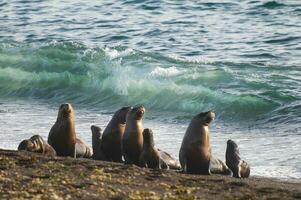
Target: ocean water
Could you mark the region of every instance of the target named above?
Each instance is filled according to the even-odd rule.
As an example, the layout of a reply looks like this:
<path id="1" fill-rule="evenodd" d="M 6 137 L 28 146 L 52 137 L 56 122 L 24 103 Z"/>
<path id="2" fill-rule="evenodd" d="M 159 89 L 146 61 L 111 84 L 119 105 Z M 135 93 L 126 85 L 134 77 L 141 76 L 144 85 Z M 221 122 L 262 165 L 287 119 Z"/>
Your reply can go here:
<path id="1" fill-rule="evenodd" d="M 232 139 L 238 143 L 242 156 L 251 166 L 251 175 L 294 180 L 301 180 L 301 7 L 301 2 L 297 0 L 260 0 L 178 1 L 143 1 L 139 0 L 99 1 L 86 0 L 81 2 L 68 0 L 60 1 L 45 1 L 5 0 L 0 2 L 0 148 L 16 149 L 20 141 L 34 134 L 39 134 L 47 138 L 48 133 L 56 118 L 58 108 L 61 103 L 68 102 L 73 104 L 76 114 L 76 128 L 79 136 L 91 144 L 90 126 L 95 123 L 104 129 L 115 110 L 126 105 L 142 104 L 147 108 L 143 126 L 154 129 L 156 145 L 177 157 L 183 136 L 191 118 L 197 113 L 213 109 L 217 116 L 211 127 L 211 141 L 213 153 L 224 160 L 227 139 Z"/>

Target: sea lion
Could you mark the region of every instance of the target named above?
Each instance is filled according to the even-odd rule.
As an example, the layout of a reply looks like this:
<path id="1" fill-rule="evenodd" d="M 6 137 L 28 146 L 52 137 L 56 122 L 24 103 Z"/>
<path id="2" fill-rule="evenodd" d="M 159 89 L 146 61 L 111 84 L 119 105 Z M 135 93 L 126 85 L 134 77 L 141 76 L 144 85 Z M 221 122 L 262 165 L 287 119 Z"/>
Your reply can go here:
<path id="1" fill-rule="evenodd" d="M 19 150 L 24 150 L 26 151 L 39 153 L 51 156 L 55 156 L 56 155 L 56 151 L 40 136 L 39 135 L 35 135 L 28 139 L 24 140 L 19 144 L 18 149 Z"/>
<path id="2" fill-rule="evenodd" d="M 145 108 L 142 106 L 137 106 L 128 112 L 126 118 L 126 123 L 124 135 L 122 141 L 122 153 L 126 164 L 132 164 L 139 165 L 139 158 L 142 151 L 143 145 L 143 136 L 142 134 L 143 130 L 142 119 L 145 112 Z"/>
<path id="3" fill-rule="evenodd" d="M 88 158 L 92 156 L 91 149 L 80 139 L 76 138 L 75 126 L 74 119 L 74 111 L 72 105 L 69 103 L 65 103 L 60 106 L 58 113 L 57 119 L 55 123 L 52 127 L 49 133 L 48 138 L 48 142 L 56 151 L 58 156 L 84 157 Z"/>
<path id="4" fill-rule="evenodd" d="M 226 158 L 226 165 L 232 170 L 233 174 L 234 177 L 239 178 L 248 178 L 250 174 L 250 167 L 247 162 L 246 162 L 243 160 L 241 160 L 238 146 L 234 141 L 230 140 L 227 141 Z"/>
<path id="5" fill-rule="evenodd" d="M 122 108 L 115 112 L 115 113 L 107 126 L 104 131 L 101 142 L 101 149 L 105 156 L 107 161 L 122 162 L 122 151 L 121 147 L 122 139 L 125 129 L 126 116 L 128 112 L 133 108 L 131 107 L 122 107 Z"/>
<path id="6" fill-rule="evenodd" d="M 197 174 L 202 174 L 206 175 L 210 174 L 209 168 L 211 155 L 211 148 L 209 138 L 209 125 L 215 117 L 215 113 L 211 111 L 207 111 L 209 112 L 204 112 L 200 113 L 193 118 L 190 123 L 187 129 L 182 142 L 179 154 L 180 163 L 184 172 L 188 173 Z"/>
<path id="7" fill-rule="evenodd" d="M 181 168 L 181 166 L 178 161 L 174 158 L 168 153 L 159 149 L 157 149 L 159 152 L 161 161 L 162 165 L 161 163 L 161 168 L 166 169 L 180 170 Z"/>
<path id="8" fill-rule="evenodd" d="M 143 149 L 141 154 L 140 155 L 139 164 L 141 167 L 145 167 L 157 169 L 159 168 L 162 169 L 171 169 L 178 170 L 181 168 L 179 163 L 168 153 L 159 149 L 155 148 L 155 146 L 153 136 L 153 131 L 150 129 L 144 129 L 143 134 Z"/>
<path id="9" fill-rule="evenodd" d="M 92 156 L 92 151 L 90 147 L 81 139 L 80 138 L 76 138 L 76 142 L 75 147 L 76 157 L 91 158 Z"/>
<path id="10" fill-rule="evenodd" d="M 106 160 L 104 153 L 103 153 L 101 148 L 102 136 L 102 131 L 100 127 L 93 125 L 91 126 L 92 136 L 92 144 L 93 154 L 92 158 L 96 160 Z"/>
<path id="11" fill-rule="evenodd" d="M 146 167 L 155 169 L 159 169 L 161 168 L 160 155 L 159 151 L 155 148 L 154 144 L 153 133 L 151 129 L 144 129 L 143 134 L 143 149 L 140 155 L 139 162 L 139 166 L 142 167 Z"/>
<path id="12" fill-rule="evenodd" d="M 210 174 L 217 174 L 229 176 L 232 176 L 233 174 L 232 172 L 225 163 L 221 160 L 212 156 L 211 156 L 210 160 L 209 171 Z"/>

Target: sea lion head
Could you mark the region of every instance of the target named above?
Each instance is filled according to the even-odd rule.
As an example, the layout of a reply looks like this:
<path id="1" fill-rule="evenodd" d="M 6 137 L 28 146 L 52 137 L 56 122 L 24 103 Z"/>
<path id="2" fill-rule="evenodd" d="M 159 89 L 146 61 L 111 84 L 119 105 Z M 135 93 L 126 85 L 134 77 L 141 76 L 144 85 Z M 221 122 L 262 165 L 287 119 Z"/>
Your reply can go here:
<path id="1" fill-rule="evenodd" d="M 32 151 L 30 152 L 34 151 L 34 150 L 36 147 L 34 143 L 30 140 L 24 140 L 19 144 L 18 149 L 19 150 L 21 150 Z"/>
<path id="2" fill-rule="evenodd" d="M 212 111 L 208 111 L 206 112 L 202 112 L 198 114 L 194 117 L 194 120 L 202 124 L 202 125 L 207 126 L 213 121 L 215 117 L 215 113 Z"/>
<path id="3" fill-rule="evenodd" d="M 134 108 L 130 106 L 126 106 L 128 107 L 123 107 L 117 111 L 115 112 L 114 117 L 115 119 L 115 117 L 117 118 L 119 123 L 121 124 L 125 124 L 126 120 L 126 117 L 128 112 Z"/>
<path id="4" fill-rule="evenodd" d="M 69 103 L 63 103 L 65 104 L 61 104 L 59 110 L 58 115 L 58 119 L 62 119 L 66 118 L 73 117 L 73 113 L 74 114 L 72 105 Z"/>
<path id="5" fill-rule="evenodd" d="M 233 140 L 229 139 L 227 142 L 227 148 L 233 149 L 233 150 L 238 148 L 238 146 Z"/>
<path id="6" fill-rule="evenodd" d="M 141 105 L 139 106 L 137 106 L 130 110 L 128 113 L 127 117 L 129 117 L 135 120 L 140 120 L 142 119 L 145 112 L 145 108 Z"/>
<path id="7" fill-rule="evenodd" d="M 98 136 L 96 137 L 100 138 L 102 134 L 102 129 L 100 127 L 93 125 L 91 127 L 92 134 Z"/>
<path id="8" fill-rule="evenodd" d="M 150 129 L 146 128 L 145 130 L 144 128 L 143 135 L 143 146 L 146 146 L 144 145 L 154 147 L 153 131 Z"/>
<path id="9" fill-rule="evenodd" d="M 226 155 L 235 154 L 235 156 L 239 156 L 239 149 L 237 143 L 230 139 L 227 141 Z"/>

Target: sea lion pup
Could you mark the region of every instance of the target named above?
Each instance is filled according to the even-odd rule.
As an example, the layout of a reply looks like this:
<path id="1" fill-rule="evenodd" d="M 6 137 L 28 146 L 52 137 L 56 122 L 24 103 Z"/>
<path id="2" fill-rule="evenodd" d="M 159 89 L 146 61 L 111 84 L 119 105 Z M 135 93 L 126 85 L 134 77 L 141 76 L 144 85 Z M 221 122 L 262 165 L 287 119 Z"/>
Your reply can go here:
<path id="1" fill-rule="evenodd" d="M 139 166 L 142 167 L 146 167 L 156 169 L 160 169 L 161 167 L 160 155 L 159 151 L 155 148 L 154 144 L 153 133 L 151 129 L 144 129 L 143 134 L 143 149 L 140 155 L 139 162 Z"/>
<path id="2" fill-rule="evenodd" d="M 142 106 L 138 106 L 136 107 L 135 107 L 127 113 L 126 119 L 126 123 L 124 135 L 122 141 L 122 153 L 126 164 L 132 164 L 139 165 L 139 158 L 142 151 L 143 145 L 143 136 L 142 134 L 143 130 L 142 119 L 145 112 L 145 108 Z"/>
<path id="3" fill-rule="evenodd" d="M 211 154 L 211 148 L 209 138 L 209 125 L 215 117 L 215 113 L 211 111 L 207 111 L 209 112 L 204 112 L 200 113 L 193 118 L 190 123 L 187 129 L 183 139 L 179 154 L 180 163 L 184 172 L 188 173 L 197 174 L 202 174 L 206 175 L 210 174 L 209 169 Z"/>
<path id="4" fill-rule="evenodd" d="M 76 139 L 75 147 L 76 157 L 91 158 L 92 156 L 92 151 L 90 147 L 81 139 L 80 138 L 76 138 Z"/>
<path id="5" fill-rule="evenodd" d="M 96 160 L 106 160 L 104 153 L 103 153 L 101 148 L 102 134 L 102 129 L 99 127 L 95 125 L 93 125 L 91 126 L 92 136 L 92 144 L 93 154 L 92 158 Z"/>
<path id="6" fill-rule="evenodd" d="M 210 160 L 209 171 L 210 174 L 217 174 L 229 176 L 232 176 L 233 174 L 232 172 L 225 163 L 221 160 L 212 156 L 211 156 Z"/>
<path id="7" fill-rule="evenodd" d="M 90 149 L 81 139 L 77 139 L 76 136 L 74 120 L 74 111 L 70 103 L 65 103 L 60 106 L 58 113 L 57 119 L 55 123 L 52 127 L 49 133 L 48 138 L 48 142 L 56 151 L 58 156 L 84 157 L 91 157 L 92 153 Z"/>
<path id="8" fill-rule="evenodd" d="M 159 151 L 161 162 L 161 168 L 166 169 L 180 170 L 181 168 L 181 166 L 178 161 L 174 158 L 168 153 L 159 149 L 156 149 Z"/>
<path id="9" fill-rule="evenodd" d="M 250 167 L 247 162 L 246 162 L 243 160 L 241 160 L 238 146 L 234 141 L 230 140 L 227 141 L 226 158 L 226 165 L 232 170 L 233 174 L 234 177 L 239 178 L 248 178 L 250 174 Z"/>
<path id="10" fill-rule="evenodd" d="M 56 151 L 40 136 L 39 135 L 35 135 L 30 138 L 31 139 L 24 140 L 19 144 L 18 149 L 19 151 L 22 150 L 44 154 L 50 156 L 54 156 L 56 155 Z"/>
<path id="11" fill-rule="evenodd" d="M 178 170 L 181 168 L 179 164 L 171 155 L 166 152 L 156 148 L 155 147 L 153 136 L 153 131 L 150 129 L 144 129 L 143 134 L 143 149 L 141 155 L 140 154 L 139 165 L 142 167 L 146 167 L 156 169 L 160 168 L 161 169 L 173 169 Z"/>
<path id="12" fill-rule="evenodd" d="M 115 113 L 107 126 L 104 131 L 101 142 L 101 149 L 105 156 L 107 161 L 122 162 L 122 151 L 121 147 L 122 139 L 125 129 L 126 116 L 128 112 L 133 108 L 129 106 L 130 107 L 123 107 L 117 111 Z"/>

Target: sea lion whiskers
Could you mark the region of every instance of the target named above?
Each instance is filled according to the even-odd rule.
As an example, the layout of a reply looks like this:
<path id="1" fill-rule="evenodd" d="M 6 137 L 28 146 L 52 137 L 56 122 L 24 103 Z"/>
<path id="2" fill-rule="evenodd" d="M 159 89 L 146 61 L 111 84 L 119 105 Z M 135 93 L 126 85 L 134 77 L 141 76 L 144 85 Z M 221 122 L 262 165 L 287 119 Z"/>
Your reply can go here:
<path id="1" fill-rule="evenodd" d="M 197 120 L 201 121 L 202 124 L 200 125 L 208 126 L 215 118 L 215 113 L 212 111 L 208 111 L 206 112 L 202 112 L 195 116 L 194 119 Z"/>
<path id="2" fill-rule="evenodd" d="M 60 122 L 63 120 L 68 120 L 70 118 L 74 119 L 72 118 L 74 118 L 74 114 L 72 105 L 69 103 L 64 103 L 63 105 L 62 103 L 59 109 L 57 117 L 57 121 Z"/>
<path id="3" fill-rule="evenodd" d="M 140 106 L 137 106 L 132 109 L 135 113 L 135 119 L 137 120 L 141 120 L 145 113 L 145 109 L 143 105 L 138 105 Z"/>

